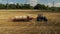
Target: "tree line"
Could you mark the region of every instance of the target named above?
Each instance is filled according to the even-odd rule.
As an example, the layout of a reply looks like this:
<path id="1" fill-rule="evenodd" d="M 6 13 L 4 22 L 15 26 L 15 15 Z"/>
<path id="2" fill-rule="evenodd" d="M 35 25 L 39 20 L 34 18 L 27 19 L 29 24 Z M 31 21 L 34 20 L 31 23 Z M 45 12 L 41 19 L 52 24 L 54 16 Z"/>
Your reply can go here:
<path id="1" fill-rule="evenodd" d="M 60 7 L 52 7 L 46 6 L 43 4 L 37 4 L 37 5 L 33 7 L 34 6 L 30 6 L 30 4 L 22 4 L 16 3 L 18 4 L 0 4 L 0 9 L 32 9 L 43 10 L 60 10 Z"/>

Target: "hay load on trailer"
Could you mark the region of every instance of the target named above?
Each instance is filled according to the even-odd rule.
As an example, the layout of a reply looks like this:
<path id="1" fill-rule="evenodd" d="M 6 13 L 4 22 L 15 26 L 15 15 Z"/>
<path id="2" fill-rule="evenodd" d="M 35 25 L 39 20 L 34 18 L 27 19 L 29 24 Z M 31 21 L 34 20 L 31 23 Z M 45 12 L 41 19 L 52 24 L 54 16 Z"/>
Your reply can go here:
<path id="1" fill-rule="evenodd" d="M 11 18 L 10 17 L 11 21 L 15 22 L 24 21 L 31 21 L 33 18 L 30 16 L 15 16 Z"/>

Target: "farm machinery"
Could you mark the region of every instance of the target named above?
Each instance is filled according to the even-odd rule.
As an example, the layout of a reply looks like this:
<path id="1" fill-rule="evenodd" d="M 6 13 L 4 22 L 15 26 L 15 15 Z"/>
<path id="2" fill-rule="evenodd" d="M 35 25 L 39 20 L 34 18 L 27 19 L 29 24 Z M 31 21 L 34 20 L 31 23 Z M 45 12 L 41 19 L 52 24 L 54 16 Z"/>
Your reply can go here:
<path id="1" fill-rule="evenodd" d="M 26 21 L 31 21 L 33 18 L 29 16 L 15 16 L 11 18 L 10 17 L 11 21 L 15 22 Z"/>
<path id="2" fill-rule="evenodd" d="M 49 20 L 42 14 L 38 14 L 37 19 L 37 21 L 43 21 L 47 22 Z"/>
<path id="3" fill-rule="evenodd" d="M 15 16 L 11 18 L 10 17 L 11 21 L 15 22 L 26 21 L 30 21 L 34 19 L 33 17 L 29 16 Z M 36 16 L 36 21 L 43 21 L 47 22 L 48 20 L 46 17 L 41 14 L 38 14 L 37 18 Z"/>

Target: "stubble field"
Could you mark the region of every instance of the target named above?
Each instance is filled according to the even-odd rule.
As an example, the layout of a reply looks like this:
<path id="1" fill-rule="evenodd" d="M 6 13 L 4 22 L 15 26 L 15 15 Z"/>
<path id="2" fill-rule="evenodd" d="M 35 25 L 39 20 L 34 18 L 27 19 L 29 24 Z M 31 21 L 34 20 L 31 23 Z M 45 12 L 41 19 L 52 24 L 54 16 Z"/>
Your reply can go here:
<path id="1" fill-rule="evenodd" d="M 0 34 L 60 34 L 60 13 L 51 12 L 47 12 L 37 11 L 26 11 L 28 10 L 24 11 L 14 10 L 13 11 L 9 10 L 3 10 L 5 11 L 1 10 L 0 11 Z M 35 18 L 35 19 L 32 20 L 28 22 L 13 22 L 9 21 L 9 18 L 15 16 L 24 16 L 25 14 L 26 16 L 29 15 Z M 48 22 L 37 22 L 36 20 L 37 14 L 44 14 L 44 16 L 46 16 L 48 20 Z"/>

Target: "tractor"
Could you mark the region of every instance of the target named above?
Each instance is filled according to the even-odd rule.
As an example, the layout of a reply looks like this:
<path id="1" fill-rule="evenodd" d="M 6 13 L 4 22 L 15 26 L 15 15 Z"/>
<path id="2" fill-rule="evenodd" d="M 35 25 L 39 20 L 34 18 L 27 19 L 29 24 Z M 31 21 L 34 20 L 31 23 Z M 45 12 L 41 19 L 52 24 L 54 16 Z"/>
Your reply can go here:
<path id="1" fill-rule="evenodd" d="M 43 21 L 47 22 L 49 20 L 42 14 L 38 14 L 37 19 L 37 21 Z"/>

